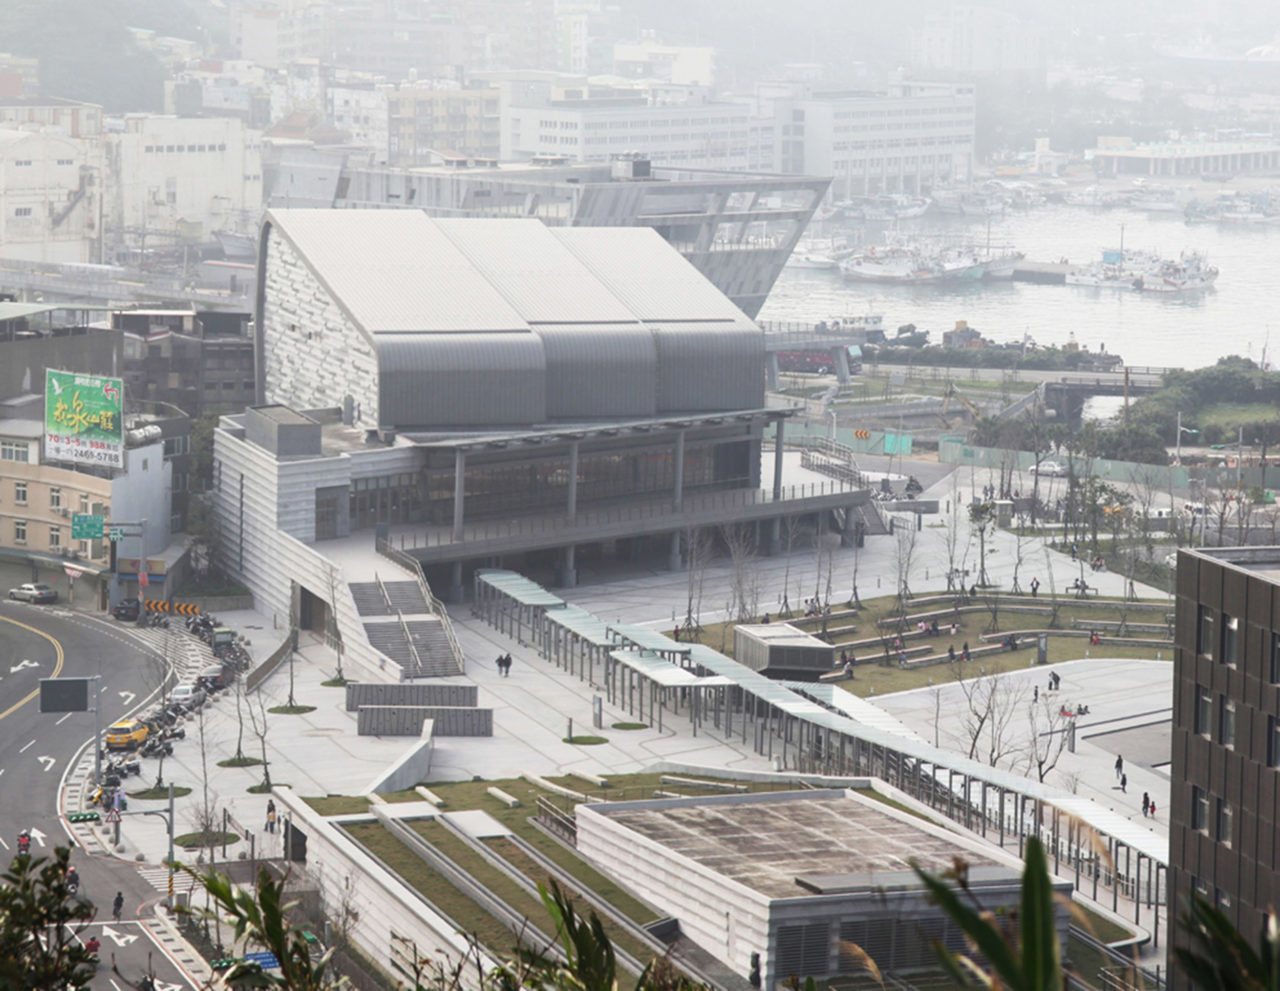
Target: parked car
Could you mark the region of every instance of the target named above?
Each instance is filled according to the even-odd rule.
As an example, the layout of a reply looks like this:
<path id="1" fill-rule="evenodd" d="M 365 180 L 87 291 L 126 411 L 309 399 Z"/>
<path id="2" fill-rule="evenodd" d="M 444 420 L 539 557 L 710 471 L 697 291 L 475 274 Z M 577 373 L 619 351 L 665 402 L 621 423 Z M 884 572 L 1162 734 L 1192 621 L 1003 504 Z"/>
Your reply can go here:
<path id="1" fill-rule="evenodd" d="M 183 705 L 190 709 L 198 708 L 207 700 L 206 692 L 198 684 L 189 684 L 176 686 L 170 694 L 170 702 Z"/>
<path id="2" fill-rule="evenodd" d="M 223 664 L 207 666 L 201 672 L 195 682 L 207 692 L 216 692 L 228 687 L 234 678 L 234 668 Z"/>
<path id="3" fill-rule="evenodd" d="M 137 620 L 142 610 L 141 601 L 135 597 L 128 597 L 119 601 L 111 611 L 114 618 L 120 621 L 133 622 Z"/>
<path id="4" fill-rule="evenodd" d="M 106 746 L 108 750 L 132 750 L 138 748 L 146 742 L 150 732 L 149 727 L 144 723 L 135 719 L 126 719 L 113 724 L 108 728 L 106 736 Z"/>
<path id="5" fill-rule="evenodd" d="M 9 600 L 23 601 L 40 604 L 57 602 L 58 594 L 56 590 L 44 583 L 24 583 L 16 588 L 10 589 L 8 595 Z"/>
<path id="6" fill-rule="evenodd" d="M 1039 462 L 1028 470 L 1033 474 L 1052 477 L 1065 477 L 1068 473 L 1068 468 L 1060 462 L 1049 460 Z"/>

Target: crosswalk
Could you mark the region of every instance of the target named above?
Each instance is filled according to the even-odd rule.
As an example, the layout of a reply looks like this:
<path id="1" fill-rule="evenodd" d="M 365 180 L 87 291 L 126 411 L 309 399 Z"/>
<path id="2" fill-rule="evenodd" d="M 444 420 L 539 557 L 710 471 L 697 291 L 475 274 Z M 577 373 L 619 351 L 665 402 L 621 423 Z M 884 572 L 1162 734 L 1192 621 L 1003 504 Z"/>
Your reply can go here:
<path id="1" fill-rule="evenodd" d="M 168 894 L 169 869 L 164 866 L 139 867 L 138 873 L 149 885 L 159 892 Z M 182 871 L 174 871 L 174 892 L 187 892 L 195 890 L 198 886 L 198 882 L 190 875 Z"/>

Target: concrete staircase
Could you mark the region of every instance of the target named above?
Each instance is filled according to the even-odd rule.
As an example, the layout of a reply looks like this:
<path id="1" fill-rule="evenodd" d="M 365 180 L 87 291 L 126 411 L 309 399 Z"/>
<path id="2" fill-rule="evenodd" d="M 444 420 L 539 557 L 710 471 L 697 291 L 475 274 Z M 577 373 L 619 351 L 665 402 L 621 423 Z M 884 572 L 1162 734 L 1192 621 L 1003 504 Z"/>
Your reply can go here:
<path id="1" fill-rule="evenodd" d="M 363 624 L 364 631 L 371 646 L 377 651 L 402 668 L 406 674 L 411 676 L 416 673 L 415 657 L 399 621 L 392 622 L 368 623 Z"/>
<path id="2" fill-rule="evenodd" d="M 426 676 L 443 676 L 463 673 L 459 667 L 453 654 L 448 637 L 440 620 L 436 616 L 426 619 L 406 620 L 406 624 L 422 665 L 422 674 Z"/>
<path id="3" fill-rule="evenodd" d="M 377 582 L 363 582 L 361 583 L 350 583 L 349 587 L 356 606 L 359 616 L 385 616 L 394 615 L 394 611 L 388 604 Z"/>
<path id="4" fill-rule="evenodd" d="M 428 615 L 432 613 L 418 583 L 409 581 L 392 581 L 383 583 L 392 611 L 396 611 L 405 616 Z"/>

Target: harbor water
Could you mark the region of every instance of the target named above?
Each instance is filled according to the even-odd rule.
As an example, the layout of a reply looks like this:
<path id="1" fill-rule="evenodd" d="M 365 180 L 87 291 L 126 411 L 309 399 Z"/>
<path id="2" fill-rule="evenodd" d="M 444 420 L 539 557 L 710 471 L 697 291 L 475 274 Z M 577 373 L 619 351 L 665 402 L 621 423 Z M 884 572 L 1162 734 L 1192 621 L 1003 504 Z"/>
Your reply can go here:
<path id="1" fill-rule="evenodd" d="M 907 322 L 930 331 L 930 343 L 941 344 L 942 334 L 961 320 L 995 342 L 1019 341 L 1026 335 L 1040 345 L 1064 345 L 1072 338 L 1090 349 L 1119 353 L 1128 365 L 1194 368 L 1213 364 L 1221 355 L 1238 354 L 1274 366 L 1280 344 L 1280 324 L 1275 305 L 1280 298 L 1280 226 L 1187 224 L 1180 213 L 1146 213 L 1122 209 L 1100 210 L 1051 204 L 1038 209 L 993 217 L 988 230 L 986 219 L 929 216 L 899 225 L 903 231 L 970 233 L 978 243 L 1007 244 L 1024 253 L 1029 261 L 1056 262 L 1064 258 L 1082 267 L 1121 243 L 1127 248 L 1149 250 L 1174 259 L 1183 251 L 1200 251 L 1221 271 L 1215 287 L 1203 292 L 1167 294 L 1017 282 L 981 282 L 952 285 L 901 286 L 845 282 L 839 272 L 785 268 L 760 313 L 759 320 L 809 322 L 870 312 L 882 313 L 888 334 Z M 860 235 L 863 245 L 875 244 L 884 231 L 868 227 Z M 1201 197 L 1212 198 L 1220 189 L 1207 183 Z M 1276 323 L 1276 340 L 1269 341 L 1270 322 Z"/>

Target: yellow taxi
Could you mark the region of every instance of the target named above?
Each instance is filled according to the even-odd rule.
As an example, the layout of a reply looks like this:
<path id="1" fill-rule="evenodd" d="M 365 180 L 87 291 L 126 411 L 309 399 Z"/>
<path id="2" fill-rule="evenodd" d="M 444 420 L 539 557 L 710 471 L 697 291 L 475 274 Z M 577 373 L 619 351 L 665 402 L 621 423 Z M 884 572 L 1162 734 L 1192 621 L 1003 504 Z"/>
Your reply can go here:
<path id="1" fill-rule="evenodd" d="M 108 728 L 106 738 L 106 745 L 108 750 L 132 750 L 142 745 L 148 737 L 149 729 L 145 724 L 137 720 L 127 719 L 115 723 Z"/>

